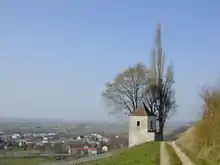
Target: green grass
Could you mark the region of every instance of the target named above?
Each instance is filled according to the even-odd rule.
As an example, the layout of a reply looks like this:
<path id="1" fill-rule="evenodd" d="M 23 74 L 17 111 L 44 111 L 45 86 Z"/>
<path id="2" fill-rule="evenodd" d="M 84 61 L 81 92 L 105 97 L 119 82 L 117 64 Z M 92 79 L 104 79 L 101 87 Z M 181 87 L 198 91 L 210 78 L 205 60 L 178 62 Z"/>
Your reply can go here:
<path id="1" fill-rule="evenodd" d="M 22 159 L 17 158 L 19 159 L 0 159 L 0 165 L 37 165 L 43 163 L 51 162 L 53 160 L 48 159 L 38 158 L 27 159 L 21 158 Z"/>
<path id="2" fill-rule="evenodd" d="M 4 151 L 0 152 L 0 157 L 3 156 L 11 156 L 15 155 L 20 156 L 27 156 L 31 154 L 40 154 L 40 151 L 38 150 L 30 150 L 16 149 L 18 150 Z"/>
<path id="3" fill-rule="evenodd" d="M 110 157 L 103 159 L 99 161 L 95 161 L 90 163 L 86 163 L 85 165 L 159 165 L 160 163 L 160 143 L 158 142 L 147 142 L 149 143 L 142 144 L 129 149 L 125 149 L 121 151 Z"/>
<path id="4" fill-rule="evenodd" d="M 172 147 L 172 146 L 166 143 L 165 142 L 165 146 L 167 153 L 168 151 L 170 161 L 170 165 L 182 165 L 182 163 L 179 158 L 176 154 L 176 153 Z"/>

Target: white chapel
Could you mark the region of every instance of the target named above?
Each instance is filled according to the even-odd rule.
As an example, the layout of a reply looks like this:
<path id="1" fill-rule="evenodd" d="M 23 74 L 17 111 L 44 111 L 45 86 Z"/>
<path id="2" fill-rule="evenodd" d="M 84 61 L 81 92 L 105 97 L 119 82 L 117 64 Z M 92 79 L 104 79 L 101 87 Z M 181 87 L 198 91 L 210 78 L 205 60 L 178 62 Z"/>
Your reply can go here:
<path id="1" fill-rule="evenodd" d="M 148 109 L 144 103 L 143 106 L 135 110 L 129 117 L 129 147 L 130 147 L 149 141 L 155 141 L 156 131 L 156 115 L 148 110 Z"/>

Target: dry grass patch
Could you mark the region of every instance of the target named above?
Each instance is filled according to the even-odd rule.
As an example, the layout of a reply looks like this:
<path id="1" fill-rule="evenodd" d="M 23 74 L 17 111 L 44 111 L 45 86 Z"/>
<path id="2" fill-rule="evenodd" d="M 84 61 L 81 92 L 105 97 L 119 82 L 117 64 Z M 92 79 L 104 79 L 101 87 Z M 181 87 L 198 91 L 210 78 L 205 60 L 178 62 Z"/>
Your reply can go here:
<path id="1" fill-rule="evenodd" d="M 220 88 L 215 88 L 213 89 L 204 91 L 204 92 L 202 96 L 203 100 L 203 114 L 201 120 L 193 127 L 195 128 L 188 132 L 190 132 L 191 133 L 186 133 L 180 137 L 177 141 L 177 143 L 188 156 L 198 165 L 220 165 L 220 110 Z"/>

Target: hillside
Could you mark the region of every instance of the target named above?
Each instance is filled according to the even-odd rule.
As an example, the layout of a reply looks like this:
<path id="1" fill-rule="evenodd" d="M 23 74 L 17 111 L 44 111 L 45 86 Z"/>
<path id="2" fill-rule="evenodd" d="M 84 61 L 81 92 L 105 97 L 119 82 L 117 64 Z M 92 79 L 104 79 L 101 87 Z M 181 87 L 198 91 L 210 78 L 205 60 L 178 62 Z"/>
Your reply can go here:
<path id="1" fill-rule="evenodd" d="M 220 122 L 220 89 L 215 89 L 213 90 L 208 90 L 204 92 L 203 99 L 203 115 L 201 119 L 192 127 L 190 128 L 177 139 L 176 142 L 189 157 L 198 165 L 220 165 L 220 128 L 219 130 Z"/>
<path id="2" fill-rule="evenodd" d="M 192 126 L 191 122 L 190 124 L 186 124 L 185 126 L 182 126 L 172 131 L 168 134 L 165 134 L 164 136 L 164 140 L 170 141 L 174 141 L 179 137 Z"/>
<path id="3" fill-rule="evenodd" d="M 134 148 L 125 149 L 121 151 L 110 157 L 103 159 L 102 160 L 84 164 L 85 165 L 147 165 L 159 165 L 160 163 L 160 143 L 158 142 L 150 142 L 143 144 L 133 147 Z"/>

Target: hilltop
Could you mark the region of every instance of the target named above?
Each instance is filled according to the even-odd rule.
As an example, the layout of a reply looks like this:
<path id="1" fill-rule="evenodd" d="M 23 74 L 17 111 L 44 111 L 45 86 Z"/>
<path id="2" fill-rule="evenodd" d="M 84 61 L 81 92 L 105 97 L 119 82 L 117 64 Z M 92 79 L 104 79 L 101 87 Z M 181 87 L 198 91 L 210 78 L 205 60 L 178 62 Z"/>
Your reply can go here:
<path id="1" fill-rule="evenodd" d="M 124 149 L 116 153 L 112 156 L 101 160 L 89 163 L 83 164 L 86 165 L 147 165 L 145 164 L 151 165 L 155 165 L 160 163 L 160 142 L 146 142 L 148 143 L 141 144 L 137 146 L 130 148 Z"/>

